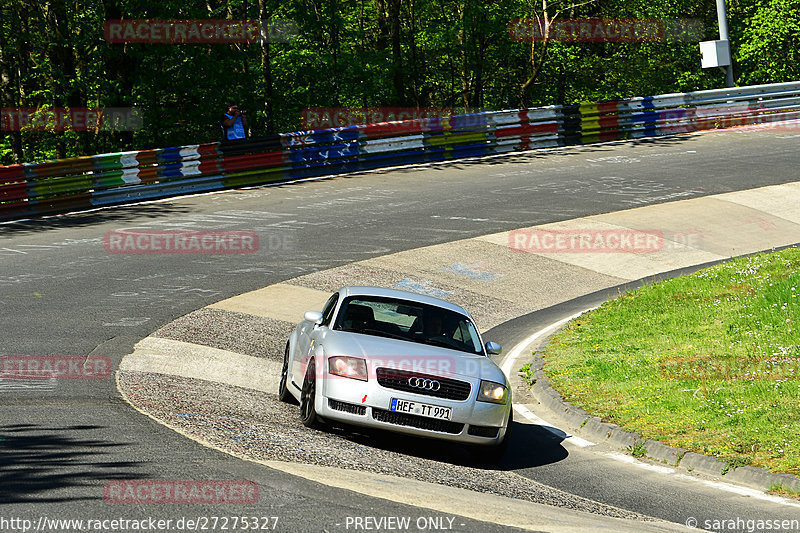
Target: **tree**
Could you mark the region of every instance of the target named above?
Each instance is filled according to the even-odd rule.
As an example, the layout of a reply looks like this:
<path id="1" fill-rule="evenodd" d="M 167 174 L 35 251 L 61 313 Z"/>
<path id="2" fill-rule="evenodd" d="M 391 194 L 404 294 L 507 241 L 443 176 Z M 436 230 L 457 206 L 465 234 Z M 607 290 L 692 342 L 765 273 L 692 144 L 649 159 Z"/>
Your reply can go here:
<path id="1" fill-rule="evenodd" d="M 738 9 L 733 12 L 736 19 L 736 34 L 741 36 L 738 48 L 735 41 L 733 52 L 738 64 L 736 69 L 740 84 L 753 84 L 770 83 L 776 80 L 785 81 L 800 80 L 800 0 L 768 0 L 760 3 L 759 9 L 755 10 L 751 17 L 742 19 Z"/>
<path id="2" fill-rule="evenodd" d="M 552 40 L 551 29 L 554 22 L 567 13 L 571 18 L 575 16 L 576 10 L 584 6 L 595 4 L 597 0 L 588 0 L 581 2 L 558 2 L 554 4 L 548 4 L 548 0 L 542 0 L 540 9 L 536 0 L 526 0 L 527 10 L 533 18 L 528 21 L 530 32 L 530 46 L 528 60 L 530 71 L 526 78 L 521 84 L 519 90 L 519 107 L 526 107 L 530 106 L 529 93 L 532 86 L 537 82 L 548 56 L 548 48 Z"/>
<path id="3" fill-rule="evenodd" d="M 715 0 L 369 0 L 162 0 L 156 4 L 145 0 L 0 0 L 0 107 L 137 107 L 145 117 L 142 129 L 125 132 L 0 131 L 0 164 L 86 154 L 192 144 L 220 139 L 217 118 L 230 99 L 249 109 L 254 135 L 299 129 L 302 109 L 312 107 L 412 106 L 465 109 L 504 109 L 648 95 L 722 87 L 725 79 L 715 69 L 701 70 L 697 41 L 717 38 Z M 728 8 L 738 84 L 791 81 L 800 78 L 800 0 L 736 0 Z M 108 19 L 257 19 L 267 24 L 286 19 L 296 24 L 297 35 L 288 42 L 178 44 L 117 44 L 104 41 L 103 24 Z M 705 26 L 703 38 L 687 42 L 566 42 L 551 35 L 559 21 L 590 17 L 620 19 L 693 19 Z M 532 39 L 523 41 L 509 34 L 509 22 L 517 18 L 529 21 L 521 29 Z"/>

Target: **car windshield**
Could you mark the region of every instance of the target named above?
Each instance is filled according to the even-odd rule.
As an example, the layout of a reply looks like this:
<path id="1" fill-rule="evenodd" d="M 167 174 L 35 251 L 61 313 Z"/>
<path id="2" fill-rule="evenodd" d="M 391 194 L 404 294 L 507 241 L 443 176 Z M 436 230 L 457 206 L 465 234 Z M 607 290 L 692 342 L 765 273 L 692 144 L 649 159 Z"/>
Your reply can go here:
<path id="1" fill-rule="evenodd" d="M 476 327 L 469 318 L 459 313 L 436 306 L 397 299 L 372 296 L 356 296 L 348 298 L 343 302 L 335 323 L 333 329 L 398 339 L 479 354 L 484 354 Z"/>

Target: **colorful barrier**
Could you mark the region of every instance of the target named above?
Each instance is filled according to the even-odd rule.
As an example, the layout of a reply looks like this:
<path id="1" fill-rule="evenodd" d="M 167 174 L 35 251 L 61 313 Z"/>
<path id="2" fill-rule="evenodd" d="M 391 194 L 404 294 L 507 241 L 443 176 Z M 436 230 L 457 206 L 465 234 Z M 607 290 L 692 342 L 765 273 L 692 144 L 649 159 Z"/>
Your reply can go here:
<path id="1" fill-rule="evenodd" d="M 552 147 L 664 135 L 767 122 L 791 121 L 800 118 L 800 82 L 643 97 L 611 101 L 480 113 L 280 134 L 255 139 L 126 152 L 0 167 L 0 221 L 222 189 L 397 166 Z"/>

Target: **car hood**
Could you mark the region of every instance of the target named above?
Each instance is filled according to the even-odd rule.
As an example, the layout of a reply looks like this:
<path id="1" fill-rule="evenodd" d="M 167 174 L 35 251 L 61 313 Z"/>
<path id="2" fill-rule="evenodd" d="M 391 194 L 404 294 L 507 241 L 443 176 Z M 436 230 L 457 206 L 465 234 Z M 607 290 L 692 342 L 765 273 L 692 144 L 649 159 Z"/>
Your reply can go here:
<path id="1" fill-rule="evenodd" d="M 327 329 L 319 340 L 326 357 L 341 355 L 361 357 L 367 359 L 371 374 L 379 367 L 385 367 L 416 371 L 421 373 L 442 376 L 458 376 L 489 380 L 500 383 L 506 384 L 506 378 L 502 371 L 490 358 L 483 355 L 475 355 L 460 351 L 407 341 L 350 332 L 345 332 Z"/>

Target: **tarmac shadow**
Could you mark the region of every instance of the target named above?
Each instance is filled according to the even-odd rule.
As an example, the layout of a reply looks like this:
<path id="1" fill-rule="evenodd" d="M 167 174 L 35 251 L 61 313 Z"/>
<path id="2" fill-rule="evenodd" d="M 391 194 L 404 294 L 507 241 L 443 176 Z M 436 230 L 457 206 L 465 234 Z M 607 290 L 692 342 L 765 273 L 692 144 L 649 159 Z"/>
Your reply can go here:
<path id="1" fill-rule="evenodd" d="M 543 426 L 515 421 L 513 425 L 511 439 L 504 455 L 499 459 L 482 456 L 479 448 L 441 440 L 403 435 L 384 430 L 357 428 L 350 426 L 335 424 L 325 429 L 345 439 L 385 450 L 456 465 L 492 470 L 511 471 L 551 464 L 565 459 L 569 454 L 562 444 L 567 435 L 556 428 L 547 429 Z"/>

